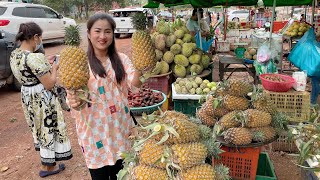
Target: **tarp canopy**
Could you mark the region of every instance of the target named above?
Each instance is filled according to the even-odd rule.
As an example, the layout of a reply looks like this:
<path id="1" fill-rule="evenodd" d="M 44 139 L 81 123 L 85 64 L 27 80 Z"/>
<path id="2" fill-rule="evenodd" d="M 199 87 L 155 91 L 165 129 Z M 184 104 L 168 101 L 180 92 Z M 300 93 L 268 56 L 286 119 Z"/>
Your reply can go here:
<path id="1" fill-rule="evenodd" d="M 189 4 L 193 6 L 193 7 L 202 8 L 209 8 L 215 6 L 249 6 L 256 5 L 258 0 L 148 0 L 148 4 L 143 7 L 148 8 L 153 8 L 157 5 L 156 4 L 158 5 L 157 7 L 159 7 L 159 4 L 160 3 L 164 4 L 165 7 L 170 7 L 180 5 L 185 5 Z"/>
<path id="2" fill-rule="evenodd" d="M 312 5 L 312 1 L 314 0 L 277 0 L 276 2 L 276 6 L 295 6 L 308 5 Z M 273 1 L 275 0 L 263 0 L 264 5 L 267 6 L 273 6 Z"/>
<path id="3" fill-rule="evenodd" d="M 193 7 L 202 8 L 207 8 L 215 6 L 252 6 L 257 5 L 258 0 L 148 0 L 148 4 L 147 4 L 143 7 L 148 8 L 158 8 L 160 3 L 164 4 L 165 7 L 170 7 L 180 5 L 185 5 L 189 4 L 193 6 Z M 307 5 L 311 5 L 313 0 L 277 0 L 276 2 L 276 6 L 294 6 Z M 263 0 L 265 6 L 273 6 L 273 1 L 275 0 Z"/>

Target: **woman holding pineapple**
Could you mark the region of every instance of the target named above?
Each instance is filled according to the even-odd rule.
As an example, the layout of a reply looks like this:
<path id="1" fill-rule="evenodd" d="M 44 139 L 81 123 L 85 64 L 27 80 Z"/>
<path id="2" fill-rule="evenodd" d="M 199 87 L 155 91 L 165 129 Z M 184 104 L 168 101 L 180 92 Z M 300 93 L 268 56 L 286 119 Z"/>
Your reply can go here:
<path id="1" fill-rule="evenodd" d="M 42 29 L 35 23 L 31 22 L 21 24 L 17 35 L 16 40 L 21 42 L 21 46 L 12 52 L 10 60 L 11 69 L 16 79 L 22 84 L 21 93 L 22 105 L 27 123 L 31 130 L 34 140 L 35 150 L 40 152 L 42 167 L 39 176 L 44 177 L 59 173 L 66 168 L 64 164 L 56 165 L 56 161 L 67 160 L 72 158 L 71 147 L 70 142 L 67 136 L 66 126 L 62 112 L 62 109 L 58 99 L 55 95 L 56 87 L 56 78 L 57 70 L 59 65 L 57 64 L 50 65 L 45 57 L 43 53 L 35 53 L 42 45 Z"/>
<path id="2" fill-rule="evenodd" d="M 116 174 L 122 169 L 122 161 L 119 152 L 123 152 L 131 148 L 131 144 L 128 138 L 131 133 L 133 125 L 133 121 L 129 111 L 129 106 L 127 97 L 129 89 L 142 86 L 139 77 L 142 75 L 140 71 L 135 70 L 130 59 L 126 55 L 117 52 L 115 44 L 114 32 L 116 25 L 111 16 L 102 13 L 98 13 L 90 17 L 87 23 L 88 49 L 87 53 L 89 61 L 89 72 L 90 76 L 87 85 L 90 93 L 89 98 L 89 102 L 80 99 L 78 95 L 73 91 L 68 91 L 68 99 L 70 106 L 74 109 L 72 112 L 76 120 L 76 124 L 79 142 L 88 167 L 93 180 L 104 180 L 108 179 L 117 180 Z"/>

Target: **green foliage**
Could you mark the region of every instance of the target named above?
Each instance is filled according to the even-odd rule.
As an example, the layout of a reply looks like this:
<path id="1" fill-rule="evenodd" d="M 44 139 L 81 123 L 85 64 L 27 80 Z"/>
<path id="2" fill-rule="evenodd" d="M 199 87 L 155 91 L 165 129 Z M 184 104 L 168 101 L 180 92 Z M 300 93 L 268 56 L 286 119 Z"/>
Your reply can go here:
<path id="1" fill-rule="evenodd" d="M 134 13 L 134 15 L 132 17 L 132 23 L 135 29 L 139 30 L 143 30 L 141 31 L 145 30 L 147 25 L 146 14 L 138 12 L 139 13 Z"/>
<path id="2" fill-rule="evenodd" d="M 80 34 L 80 27 L 78 25 L 74 26 L 70 25 L 70 26 L 65 28 L 65 44 L 68 45 L 75 46 L 79 46 L 81 41 Z"/>

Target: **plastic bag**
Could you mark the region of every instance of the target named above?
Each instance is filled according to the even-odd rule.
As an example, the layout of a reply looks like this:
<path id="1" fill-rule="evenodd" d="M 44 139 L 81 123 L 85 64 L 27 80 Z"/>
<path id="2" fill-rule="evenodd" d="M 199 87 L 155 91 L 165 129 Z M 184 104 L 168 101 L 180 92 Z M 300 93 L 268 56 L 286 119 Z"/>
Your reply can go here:
<path id="1" fill-rule="evenodd" d="M 293 49 L 288 57 L 288 60 L 293 63 L 296 67 L 303 71 L 306 71 L 308 76 L 313 76 L 320 77 L 320 43 L 316 41 L 316 38 L 315 33 L 313 28 L 310 28 L 299 41 Z"/>
<path id="2" fill-rule="evenodd" d="M 295 80 L 295 84 L 294 82 L 293 87 L 296 91 L 305 91 L 306 87 L 307 79 L 307 72 L 301 71 L 297 72 L 293 72 L 292 76 Z"/>
<path id="3" fill-rule="evenodd" d="M 207 52 L 208 52 L 208 51 L 210 48 L 214 40 L 214 38 L 211 38 L 211 39 L 207 41 L 204 37 L 201 37 L 202 43 L 202 51 Z M 196 43 L 197 47 L 201 49 L 200 44 L 200 35 L 199 33 L 200 32 L 196 33 L 195 40 L 196 38 Z"/>
<path id="4" fill-rule="evenodd" d="M 258 49 L 257 54 L 257 61 L 260 63 L 265 63 L 272 59 L 274 59 L 276 53 L 274 52 L 276 51 L 270 48 L 269 47 L 269 43 L 271 42 L 267 41 L 261 45 Z"/>
<path id="5" fill-rule="evenodd" d="M 276 65 L 273 60 L 269 60 L 269 61 L 265 63 L 261 63 L 257 61 L 254 61 L 253 65 L 254 65 L 256 71 L 256 75 L 259 77 L 261 74 L 272 73 L 276 73 L 278 72 L 277 69 Z"/>

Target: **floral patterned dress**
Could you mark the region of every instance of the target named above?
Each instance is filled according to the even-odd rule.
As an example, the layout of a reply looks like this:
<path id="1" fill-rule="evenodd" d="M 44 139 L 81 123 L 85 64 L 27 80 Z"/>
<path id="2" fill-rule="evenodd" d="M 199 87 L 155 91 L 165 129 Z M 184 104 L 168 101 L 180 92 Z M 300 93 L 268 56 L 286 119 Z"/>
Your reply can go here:
<path id="1" fill-rule="evenodd" d="M 56 165 L 56 161 L 72 159 L 71 147 L 70 142 L 67 136 L 66 126 L 60 103 L 58 99 L 55 95 L 56 86 L 51 91 L 45 89 L 37 78 L 49 72 L 51 67 L 42 53 L 31 53 L 17 49 L 12 52 L 10 59 L 10 63 L 13 74 L 18 81 L 22 84 L 21 95 L 22 105 L 26 120 L 33 136 L 35 149 L 40 152 L 42 165 L 52 166 Z"/>
<path id="2" fill-rule="evenodd" d="M 78 140 L 83 152 L 88 169 L 97 169 L 109 165 L 114 165 L 117 160 L 120 159 L 117 153 L 129 150 L 131 148 L 131 144 L 128 138 L 131 132 L 133 125 L 133 120 L 130 115 L 128 103 L 128 89 L 132 89 L 131 83 L 134 77 L 134 69 L 130 60 L 125 54 L 119 54 L 126 73 L 126 78 L 121 84 L 117 84 L 115 74 L 111 64 L 110 59 L 106 59 L 106 62 L 102 64 L 106 68 L 107 78 L 102 78 L 98 76 L 94 76 L 91 71 L 88 86 L 90 93 L 91 91 L 90 99 L 93 103 L 89 103 L 81 110 L 72 112 L 76 120 L 76 125 L 78 136 Z"/>

